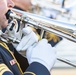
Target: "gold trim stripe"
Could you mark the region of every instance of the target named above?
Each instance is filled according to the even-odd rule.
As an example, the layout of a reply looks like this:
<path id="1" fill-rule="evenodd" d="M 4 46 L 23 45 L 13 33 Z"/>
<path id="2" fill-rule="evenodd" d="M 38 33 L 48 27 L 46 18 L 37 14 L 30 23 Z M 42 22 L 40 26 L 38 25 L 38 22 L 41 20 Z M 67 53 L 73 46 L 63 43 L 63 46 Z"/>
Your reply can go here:
<path id="1" fill-rule="evenodd" d="M 8 71 L 12 73 L 11 69 L 10 71 L 9 68 L 4 64 L 0 64 L 0 75 L 3 75 L 4 72 Z"/>
<path id="2" fill-rule="evenodd" d="M 31 72 L 27 71 L 29 72 L 24 72 L 24 74 L 26 74 L 37 75 L 35 73 Z"/>
<path id="3" fill-rule="evenodd" d="M 16 61 L 18 67 L 21 73 L 23 74 L 23 73 L 22 69 L 21 69 L 19 64 L 13 54 L 9 49 L 7 45 L 6 44 L 6 43 L 0 41 L 0 45 L 1 45 L 8 50 L 8 51 Z"/>

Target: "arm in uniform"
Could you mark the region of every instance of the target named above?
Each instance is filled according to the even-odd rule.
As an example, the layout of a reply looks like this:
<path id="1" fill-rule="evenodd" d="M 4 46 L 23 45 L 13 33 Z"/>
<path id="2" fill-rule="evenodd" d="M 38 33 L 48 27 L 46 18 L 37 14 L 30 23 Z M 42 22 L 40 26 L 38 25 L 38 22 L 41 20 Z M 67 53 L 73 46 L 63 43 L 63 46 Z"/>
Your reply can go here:
<path id="1" fill-rule="evenodd" d="M 26 57 L 28 61 L 29 65 L 29 66 L 24 73 L 24 75 L 50 75 L 50 72 L 55 62 L 56 58 L 55 49 L 53 49 L 51 45 L 50 45 L 46 39 L 41 39 L 43 40 L 38 41 L 38 37 L 36 35 L 32 30 L 32 28 L 31 30 L 29 26 L 27 29 L 27 27 L 23 29 L 23 33 L 28 35 L 26 36 L 24 36 L 19 44 L 16 49 L 19 50 L 17 51 L 23 50 L 21 51 L 26 50 Z M 28 41 L 29 39 L 29 43 Z"/>
<path id="2" fill-rule="evenodd" d="M 28 60 L 29 63 L 29 67 L 27 69 L 24 73 L 24 75 L 32 74 L 35 75 L 44 75 L 45 72 L 46 75 L 50 75 L 50 71 L 52 68 L 56 59 L 55 50 L 54 51 L 49 43 L 48 45 L 48 41 L 45 39 L 44 39 L 40 41 L 39 41 L 37 36 L 36 35 L 30 27 L 26 27 L 25 29 L 24 27 L 22 31 L 25 36 L 21 39 L 21 41 L 17 47 L 17 49 L 16 47 L 17 51 L 24 50 L 26 50 L 26 56 Z"/>
<path id="3" fill-rule="evenodd" d="M 54 64 L 56 59 L 55 51 L 54 48 L 53 50 L 51 46 L 46 39 L 43 39 L 39 41 L 36 46 L 32 46 L 26 50 L 26 56 L 30 65 L 25 72 L 25 74 L 23 75 L 50 75 L 50 72 Z"/>
<path id="4" fill-rule="evenodd" d="M 30 64 L 30 65 L 24 73 L 24 75 L 50 75 L 50 73 L 47 68 L 43 65 L 37 62 L 34 62 Z"/>

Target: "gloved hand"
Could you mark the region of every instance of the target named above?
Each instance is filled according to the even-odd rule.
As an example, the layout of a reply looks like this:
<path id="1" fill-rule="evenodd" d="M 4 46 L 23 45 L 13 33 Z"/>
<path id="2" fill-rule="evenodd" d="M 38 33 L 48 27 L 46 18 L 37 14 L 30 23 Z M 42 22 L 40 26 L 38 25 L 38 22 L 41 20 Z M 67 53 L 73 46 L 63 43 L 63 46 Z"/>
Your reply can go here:
<path id="1" fill-rule="evenodd" d="M 56 60 L 56 53 L 53 47 L 51 47 L 51 46 L 46 39 L 43 39 L 36 44 L 29 47 L 26 51 L 26 56 L 28 60 L 29 64 L 31 64 L 33 62 L 38 62 L 45 66 L 49 71 L 51 70 Z"/>
<path id="2" fill-rule="evenodd" d="M 23 50 L 22 51 L 27 49 L 28 48 L 32 45 L 38 42 L 39 37 L 37 36 L 33 30 L 29 27 L 25 27 L 25 29 L 24 27 L 22 31 L 24 35 L 24 36 L 21 40 L 21 41 L 17 47 L 17 49 L 16 47 L 17 51 Z"/>

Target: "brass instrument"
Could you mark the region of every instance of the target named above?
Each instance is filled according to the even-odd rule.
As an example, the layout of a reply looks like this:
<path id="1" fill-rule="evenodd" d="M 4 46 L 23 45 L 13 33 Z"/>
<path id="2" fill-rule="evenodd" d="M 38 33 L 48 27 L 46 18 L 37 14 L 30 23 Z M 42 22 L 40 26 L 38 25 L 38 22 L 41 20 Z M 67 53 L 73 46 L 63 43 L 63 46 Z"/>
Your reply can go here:
<path id="1" fill-rule="evenodd" d="M 20 16 L 16 14 L 10 13 L 9 12 L 9 17 L 12 18 L 18 19 L 24 22 L 25 22 L 29 23 L 36 28 L 38 28 L 39 30 L 39 28 L 45 31 L 50 32 L 57 34 L 57 35 L 68 39 L 74 42 L 76 42 L 76 25 L 75 24 L 71 24 L 58 21 L 51 19 L 45 17 L 30 13 L 18 10 L 19 9 L 11 9 L 15 12 L 21 14 Z"/>
<path id="2" fill-rule="evenodd" d="M 76 25 L 75 24 L 71 24 L 58 21 L 51 19 L 45 17 L 39 16 L 38 15 L 26 12 L 16 9 L 12 9 L 13 12 L 14 10 L 15 14 L 10 12 L 11 11 L 8 12 L 6 16 L 9 18 L 14 19 L 14 18 L 19 20 L 23 22 L 31 24 L 31 26 L 35 27 L 35 28 L 43 30 L 42 31 L 41 36 L 42 36 L 44 31 L 55 33 L 57 35 L 63 37 L 72 41 L 76 43 Z M 65 59 L 56 58 L 58 59 L 58 60 L 66 63 L 74 67 L 76 67 L 76 65 L 70 62 Z M 20 42 L 20 40 L 16 40 L 16 42 Z M 13 40 L 11 39 L 14 39 L 10 37 L 9 39 Z"/>

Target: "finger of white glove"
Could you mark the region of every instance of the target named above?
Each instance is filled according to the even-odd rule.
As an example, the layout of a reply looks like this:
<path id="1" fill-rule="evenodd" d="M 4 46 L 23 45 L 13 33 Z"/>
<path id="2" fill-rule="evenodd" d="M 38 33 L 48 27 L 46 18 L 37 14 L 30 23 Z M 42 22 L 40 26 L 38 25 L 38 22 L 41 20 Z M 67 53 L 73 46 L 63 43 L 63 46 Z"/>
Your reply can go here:
<path id="1" fill-rule="evenodd" d="M 43 44 L 46 45 L 44 44 L 49 42 L 48 41 L 47 39 L 43 39 L 39 41 L 39 44 Z"/>
<path id="2" fill-rule="evenodd" d="M 26 46 L 26 45 L 29 40 L 31 36 L 27 37 L 29 36 L 24 36 L 19 44 L 16 49 L 19 51 L 22 50 L 23 47 Z"/>
<path id="3" fill-rule="evenodd" d="M 22 29 L 22 32 L 24 35 L 27 35 L 23 37 L 21 41 L 19 44 L 16 49 L 19 51 L 22 50 L 24 46 L 26 46 L 27 43 L 30 39 L 31 36 L 30 35 L 31 32 L 33 31 L 31 29 L 30 27 L 27 27 Z M 29 34 L 29 35 L 28 34 Z M 28 36 L 27 36 L 28 35 Z"/>
<path id="4" fill-rule="evenodd" d="M 31 28 L 29 27 L 25 27 L 25 29 L 24 27 L 22 31 L 24 35 L 27 35 L 31 33 L 32 32 L 33 32 Z"/>
<path id="5" fill-rule="evenodd" d="M 24 36 L 19 44 L 16 49 L 19 51 L 21 50 L 25 50 L 32 45 L 37 42 L 38 42 L 38 37 L 36 36 L 34 32 L 32 32 L 28 35 Z"/>
<path id="6" fill-rule="evenodd" d="M 35 38 L 33 41 L 33 39 L 29 39 L 29 40 L 26 45 L 21 49 L 23 50 L 27 50 L 28 48 L 36 43 L 36 42 Z"/>
<path id="7" fill-rule="evenodd" d="M 37 46 L 45 45 L 49 42 L 48 41 L 47 39 L 43 39 L 41 40 L 40 40 Z"/>

